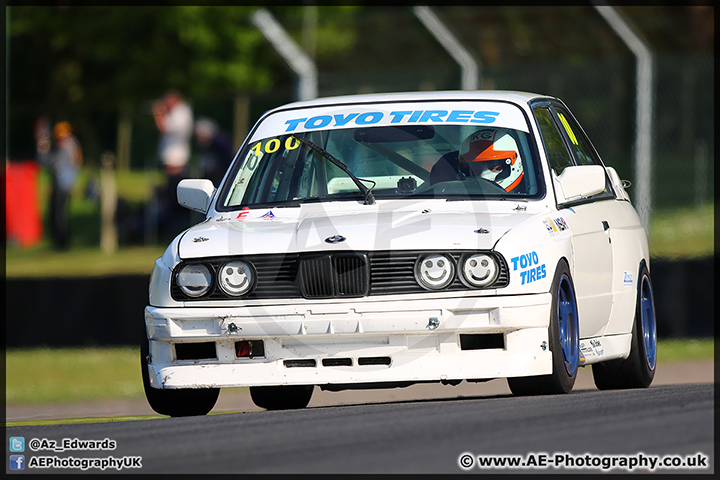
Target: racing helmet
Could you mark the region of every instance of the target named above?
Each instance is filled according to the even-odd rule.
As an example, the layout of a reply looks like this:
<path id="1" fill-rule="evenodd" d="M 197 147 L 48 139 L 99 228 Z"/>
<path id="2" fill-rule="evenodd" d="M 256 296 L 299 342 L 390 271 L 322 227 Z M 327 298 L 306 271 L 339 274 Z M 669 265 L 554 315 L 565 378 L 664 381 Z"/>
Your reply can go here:
<path id="1" fill-rule="evenodd" d="M 498 128 L 485 128 L 475 132 L 465 138 L 459 152 L 460 163 L 466 165 L 474 172 L 481 177 L 494 182 L 509 192 L 516 188 L 522 180 L 524 174 L 518 147 L 515 140 L 506 129 Z"/>

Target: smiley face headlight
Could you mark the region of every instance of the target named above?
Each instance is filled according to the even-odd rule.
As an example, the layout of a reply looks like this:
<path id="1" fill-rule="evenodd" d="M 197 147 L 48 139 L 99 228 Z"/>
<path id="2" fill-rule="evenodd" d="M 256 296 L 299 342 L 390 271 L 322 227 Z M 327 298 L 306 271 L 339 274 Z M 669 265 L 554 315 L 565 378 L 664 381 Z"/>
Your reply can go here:
<path id="1" fill-rule="evenodd" d="M 206 265 L 200 264 L 188 264 L 179 271 L 176 278 L 176 282 L 181 291 L 186 295 L 193 298 L 199 297 L 207 293 L 210 288 L 212 281 L 212 276 L 210 270 Z"/>
<path id="2" fill-rule="evenodd" d="M 447 287 L 453 280 L 455 276 L 455 265 L 452 259 L 448 256 L 440 254 L 431 254 L 419 258 L 415 266 L 415 277 L 417 281 L 422 287 L 432 290 L 438 290 Z"/>
<path id="3" fill-rule="evenodd" d="M 497 278 L 500 270 L 497 262 L 492 256 L 484 254 L 471 254 L 462 260 L 461 275 L 462 282 L 471 287 L 478 288 L 485 287 L 493 283 Z"/>
<path id="4" fill-rule="evenodd" d="M 222 265 L 218 272 L 218 282 L 222 290 L 229 295 L 234 296 L 240 296 L 246 294 L 251 288 L 255 280 L 255 275 L 254 270 L 250 264 L 246 262 L 237 260 L 228 262 Z"/>

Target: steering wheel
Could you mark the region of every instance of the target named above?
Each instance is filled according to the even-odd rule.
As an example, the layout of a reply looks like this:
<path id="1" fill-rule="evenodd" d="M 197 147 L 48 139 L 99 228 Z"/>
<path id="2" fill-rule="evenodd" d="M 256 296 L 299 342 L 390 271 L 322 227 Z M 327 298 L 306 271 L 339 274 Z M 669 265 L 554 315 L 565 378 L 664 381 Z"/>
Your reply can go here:
<path id="1" fill-rule="evenodd" d="M 494 182 L 480 177 L 469 177 L 463 180 L 452 180 L 439 182 L 431 185 L 427 182 L 412 193 L 412 195 L 420 195 L 430 193 L 436 196 L 441 195 L 483 194 L 504 195 L 508 194 L 503 188 Z"/>

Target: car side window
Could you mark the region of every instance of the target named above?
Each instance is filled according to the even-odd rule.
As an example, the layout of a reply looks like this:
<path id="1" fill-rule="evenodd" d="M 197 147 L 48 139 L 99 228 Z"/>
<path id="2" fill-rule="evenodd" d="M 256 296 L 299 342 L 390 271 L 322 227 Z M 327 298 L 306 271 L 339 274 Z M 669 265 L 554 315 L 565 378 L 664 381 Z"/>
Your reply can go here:
<path id="1" fill-rule="evenodd" d="M 550 166 L 556 175 L 560 175 L 565 168 L 573 165 L 572 158 L 567 149 L 563 140 L 561 132 L 557 128 L 550 111 L 548 107 L 539 107 L 534 109 L 534 113 L 544 144 Z"/>
<path id="2" fill-rule="evenodd" d="M 567 137 L 569 146 L 575 158 L 577 165 L 603 165 L 594 149 L 578 124 L 567 110 L 556 105 L 554 109 Z M 609 178 L 606 174 L 605 181 L 606 185 L 605 190 L 597 195 L 596 198 L 608 196 L 612 194 L 612 189 Z"/>
<path id="3" fill-rule="evenodd" d="M 567 135 L 570 142 L 570 147 L 575 155 L 575 158 L 578 165 L 602 165 L 598 158 L 597 158 L 593 149 L 577 124 L 569 113 L 561 108 L 555 107 L 557 115 Z"/>

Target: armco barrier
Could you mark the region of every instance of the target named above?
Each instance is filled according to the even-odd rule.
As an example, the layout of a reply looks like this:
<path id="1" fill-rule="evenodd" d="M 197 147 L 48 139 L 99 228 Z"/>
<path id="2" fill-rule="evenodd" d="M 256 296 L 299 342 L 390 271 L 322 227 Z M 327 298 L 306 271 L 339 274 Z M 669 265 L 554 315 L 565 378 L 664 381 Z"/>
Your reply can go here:
<path id="1" fill-rule="evenodd" d="M 9 279 L 6 283 L 6 343 L 7 347 L 58 346 L 137 345 L 143 337 L 143 310 L 147 303 L 149 275 L 70 279 Z M 714 258 L 680 261 L 651 261 L 651 273 L 654 285 L 659 338 L 702 337 L 713 337 L 714 301 Z"/>
<path id="2" fill-rule="evenodd" d="M 658 337 L 663 338 L 696 337 L 714 337 L 714 257 L 708 258 L 677 261 L 651 260 L 650 268 L 654 291 Z"/>
<path id="3" fill-rule="evenodd" d="M 42 346 L 81 346 L 138 345 L 142 335 L 143 310 L 148 302 L 149 275 L 132 275 L 88 278 L 6 279 L 6 346 L 11 347 Z"/>

